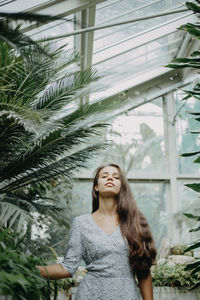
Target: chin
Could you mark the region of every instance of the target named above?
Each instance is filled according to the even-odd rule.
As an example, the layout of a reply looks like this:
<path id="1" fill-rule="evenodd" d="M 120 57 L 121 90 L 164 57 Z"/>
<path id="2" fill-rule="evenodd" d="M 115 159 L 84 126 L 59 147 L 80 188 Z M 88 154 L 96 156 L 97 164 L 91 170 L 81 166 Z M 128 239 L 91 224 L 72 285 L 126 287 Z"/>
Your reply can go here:
<path id="1" fill-rule="evenodd" d="M 102 195 L 104 197 L 115 197 L 120 193 L 117 193 L 113 191 L 105 191 L 99 194 Z"/>

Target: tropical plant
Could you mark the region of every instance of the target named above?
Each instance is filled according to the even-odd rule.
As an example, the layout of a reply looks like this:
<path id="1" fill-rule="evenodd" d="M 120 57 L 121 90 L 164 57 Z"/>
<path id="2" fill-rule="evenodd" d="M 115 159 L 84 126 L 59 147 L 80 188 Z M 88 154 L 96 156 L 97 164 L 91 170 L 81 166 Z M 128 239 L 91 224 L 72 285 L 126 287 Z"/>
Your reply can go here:
<path id="1" fill-rule="evenodd" d="M 28 299 L 32 300 L 39 299 L 44 300 L 57 299 L 58 291 L 60 289 L 67 289 L 75 284 L 75 280 L 71 278 L 66 279 L 62 280 L 52 281 L 51 282 L 41 277 L 39 272 L 36 267 L 36 265 L 40 265 L 45 263 L 46 261 L 34 255 L 24 255 L 24 246 L 23 239 L 17 233 L 7 229 L 0 228 L 0 258 L 1 266 L 0 275 L 1 279 L 0 284 L 0 295 L 10 295 L 12 300 L 21 300 Z M 50 297 L 53 296 L 54 298 Z"/>
<path id="2" fill-rule="evenodd" d="M 24 52 L 24 47 L 32 45 L 43 53 L 45 53 L 43 48 L 36 42 L 31 38 L 25 34 L 20 30 L 22 24 L 15 25 L 13 24 L 15 21 L 20 22 L 18 21 L 23 21 L 31 23 L 32 22 L 37 22 L 37 26 L 44 24 L 48 22 L 54 21 L 62 18 L 54 16 L 48 15 L 32 14 L 34 13 L 22 12 L 13 13 L 3 12 L 1 10 L 0 15 L 1 19 L 0 20 L 0 38 L 1 40 L 6 42 L 26 59 L 26 56 L 27 52 Z M 3 4 L 1 4 L 1 7 L 5 6 L 7 3 Z M 72 20 L 69 20 L 65 19 L 66 22 L 70 22 Z"/>
<path id="3" fill-rule="evenodd" d="M 1 271 L 0 272 L 1 279 L 0 286 L 0 295 L 8 295 L 12 296 L 12 299 L 50 299 L 51 290 L 47 283 L 47 281 L 39 275 L 39 273 L 35 267 L 35 265 L 41 263 L 41 259 L 39 259 L 33 256 L 26 256 L 23 254 L 23 250 L 16 235 L 9 230 L 1 229 L 0 234 Z"/>
<path id="4" fill-rule="evenodd" d="M 87 166 L 86 162 L 103 144 L 99 137 L 101 128 L 105 126 L 106 112 L 114 108 L 113 103 L 108 99 L 80 105 L 80 98 L 88 94 L 87 85 L 98 78 L 96 71 L 91 69 L 84 71 L 75 70 L 71 67 L 78 59 L 78 53 L 68 51 L 62 54 L 62 47 L 55 49 L 44 43 L 43 52 L 34 44 L 21 47 L 19 55 L 9 44 L 0 40 L 0 134 L 0 223 L 6 227 L 15 227 L 17 231 L 24 226 L 24 220 L 31 221 L 30 214 L 36 212 L 54 215 L 59 208 L 52 199 L 48 199 L 45 195 L 47 187 L 51 186 L 52 180 L 58 180 L 64 176 L 69 178 L 82 167 Z M 26 60 L 23 59 L 22 52 L 26 53 Z"/>
<path id="5" fill-rule="evenodd" d="M 166 260 L 164 263 L 155 265 L 151 269 L 153 285 L 156 286 L 185 287 L 191 288 L 193 286 L 199 281 L 200 277 L 198 273 L 193 273 L 189 270 L 186 270 L 186 265 L 179 265 L 181 264 L 171 265 Z"/>
<path id="6" fill-rule="evenodd" d="M 56 256 L 63 256 L 63 251 L 66 247 L 66 243 L 67 239 L 69 233 L 70 225 L 74 216 L 71 208 L 72 204 L 76 199 L 72 190 L 74 186 L 73 180 L 64 180 L 58 184 L 54 180 L 53 184 L 53 188 L 47 191 L 47 196 L 56 200 L 59 205 L 61 209 L 58 214 L 53 217 L 48 215 L 42 214 L 38 214 L 38 216 L 34 218 L 35 220 L 34 224 L 29 225 L 32 234 L 27 232 L 25 241 L 27 246 L 27 250 L 28 250 L 35 255 L 46 258 L 51 257 L 52 253 L 51 248 L 56 254 Z"/>
<path id="7" fill-rule="evenodd" d="M 183 58 L 177 58 L 172 60 L 170 64 L 166 66 L 174 69 L 181 68 L 193 68 L 200 69 L 200 51 L 193 51 L 189 57 Z M 188 32 L 192 37 L 196 39 L 200 39 L 200 27 L 198 22 L 193 24 L 192 23 L 188 23 L 180 27 L 179 30 L 183 30 Z M 194 85 L 193 89 L 185 90 L 185 96 L 183 99 L 184 101 L 188 100 L 192 97 L 200 101 L 200 81 Z M 198 274 L 200 270 L 200 260 L 186 266 L 186 270 L 192 270 L 192 274 Z M 190 2 L 186 2 L 186 6 L 197 14 L 199 14 L 200 10 L 200 0 L 196 0 L 197 4 Z M 183 214 L 190 218 L 194 219 L 199 222 L 199 225 L 195 229 L 191 229 L 190 232 L 195 232 L 200 231 L 200 215 L 196 212 L 195 214 Z M 181 154 L 182 157 L 198 156 L 194 161 L 194 163 L 200 163 L 200 155 L 199 157 L 200 150 Z M 186 184 L 186 186 L 199 193 L 200 191 L 200 183 L 194 183 L 190 184 Z M 196 242 L 185 250 L 185 252 L 200 248 L 200 242 L 199 238 Z M 196 121 L 200 122 L 200 112 L 194 111 L 189 112 Z M 194 285 L 193 285 L 191 289 L 194 289 L 200 286 L 200 280 Z M 200 133 L 199 129 L 195 131 L 190 132 L 194 134 L 198 134 Z"/>

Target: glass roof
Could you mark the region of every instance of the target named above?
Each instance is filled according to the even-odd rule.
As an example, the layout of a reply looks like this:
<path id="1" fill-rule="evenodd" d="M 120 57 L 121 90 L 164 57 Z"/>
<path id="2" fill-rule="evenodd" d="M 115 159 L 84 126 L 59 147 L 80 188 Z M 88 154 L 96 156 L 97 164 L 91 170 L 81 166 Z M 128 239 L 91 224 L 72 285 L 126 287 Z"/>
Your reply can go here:
<path id="1" fill-rule="evenodd" d="M 68 18 L 66 22 L 66 20 L 57 20 L 39 27 L 37 27 L 33 29 L 28 32 L 29 36 L 35 40 L 38 40 L 47 37 L 53 36 L 57 36 L 63 34 L 63 32 L 70 32 L 74 30 L 74 18 Z M 68 37 L 57 40 L 57 42 L 60 46 L 65 45 L 67 49 L 74 49 L 74 37 L 72 36 L 70 37 Z"/>
<path id="2" fill-rule="evenodd" d="M 169 71 L 169 69 L 162 67 L 173 58 L 178 56 L 185 36 L 185 32 L 177 31 L 178 26 L 196 19 L 190 10 L 184 12 L 156 17 L 131 23 L 94 31 L 94 35 L 85 33 L 64 38 L 58 40 L 59 45 L 65 45 L 69 49 L 80 47 L 76 50 L 84 49 L 81 58 L 85 57 L 97 69 L 102 77 L 98 85 L 101 89 L 101 97 L 106 95 L 110 96 L 165 73 Z M 27 33 L 35 39 L 66 34 L 75 30 L 74 22 L 78 22 L 84 27 L 96 26 L 107 25 L 158 14 L 185 8 L 185 0 L 92 0 L 62 0 L 58 1 L 48 0 L 39 0 L 35 1 L 27 0 L 17 0 L 13 1 L 4 1 L 1 8 L 5 12 L 17 12 L 21 11 L 34 12 L 41 14 L 60 15 L 68 17 L 35 28 L 35 23 L 29 24 L 25 23 L 23 27 Z M 91 24 L 87 18 L 84 19 L 84 14 L 78 14 L 83 8 L 88 11 L 88 15 L 95 12 L 89 9 L 96 5 L 95 23 Z M 98 97 L 98 93 L 95 93 L 95 97 Z M 89 48 L 85 47 L 86 42 Z"/>
<path id="3" fill-rule="evenodd" d="M 133 79 L 140 74 L 144 74 L 145 80 L 145 72 L 152 70 L 157 67 L 161 67 L 178 55 L 179 50 L 185 36 L 184 32 L 176 30 L 178 26 L 185 23 L 185 18 L 191 15 L 190 11 L 169 15 L 151 19 L 104 29 L 95 32 L 94 37 L 93 64 L 100 72 L 104 72 L 106 76 L 105 75 L 101 82 L 114 91 L 115 87 L 129 78 Z M 148 15 L 154 15 L 159 13 L 177 10 L 183 8 L 184 0 L 135 0 L 133 5 L 133 0 L 127 0 L 117 1 L 109 0 L 105 2 L 97 5 L 96 18 L 96 25 L 104 25 L 132 19 L 141 18 Z"/>

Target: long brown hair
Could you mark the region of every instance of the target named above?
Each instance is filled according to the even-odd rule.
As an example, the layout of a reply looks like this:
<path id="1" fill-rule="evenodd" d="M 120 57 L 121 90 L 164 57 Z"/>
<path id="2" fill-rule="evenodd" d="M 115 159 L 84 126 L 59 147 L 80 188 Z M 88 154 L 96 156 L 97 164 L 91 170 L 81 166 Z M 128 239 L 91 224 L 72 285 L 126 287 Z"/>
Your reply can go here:
<path id="1" fill-rule="evenodd" d="M 118 165 L 114 164 L 108 164 L 100 167 L 96 169 L 93 182 L 92 197 L 93 198 L 92 205 L 92 213 L 96 211 L 99 207 L 99 193 L 95 190 L 95 186 L 98 184 L 98 180 L 100 172 L 104 167 L 109 166 L 115 167 L 118 170 L 121 182 L 121 188 L 119 193 L 116 197 L 117 211 L 119 218 L 120 227 L 123 238 L 126 238 L 130 250 L 129 255 L 129 260 L 131 268 L 135 274 L 139 277 L 147 277 L 149 273 L 151 265 L 154 264 L 156 255 L 156 249 L 152 234 L 146 218 L 138 208 L 136 203 L 133 197 L 130 187 L 126 178 L 121 169 Z"/>

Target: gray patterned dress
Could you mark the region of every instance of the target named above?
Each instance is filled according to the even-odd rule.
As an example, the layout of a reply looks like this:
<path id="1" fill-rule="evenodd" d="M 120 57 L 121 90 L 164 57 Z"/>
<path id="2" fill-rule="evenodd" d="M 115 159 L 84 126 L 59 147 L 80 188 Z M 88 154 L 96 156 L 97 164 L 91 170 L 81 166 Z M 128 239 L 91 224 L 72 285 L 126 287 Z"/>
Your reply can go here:
<path id="1" fill-rule="evenodd" d="M 91 215 L 92 214 L 85 214 L 74 218 L 70 231 L 69 240 L 64 258 L 61 265 L 73 276 L 82 258 L 85 261 L 87 272 L 79 286 L 75 300 L 139 300 L 139 290 L 131 270 L 128 259 L 129 251 L 128 247 L 121 235 L 120 227 L 118 226 L 112 234 L 105 233 L 96 223 Z"/>

